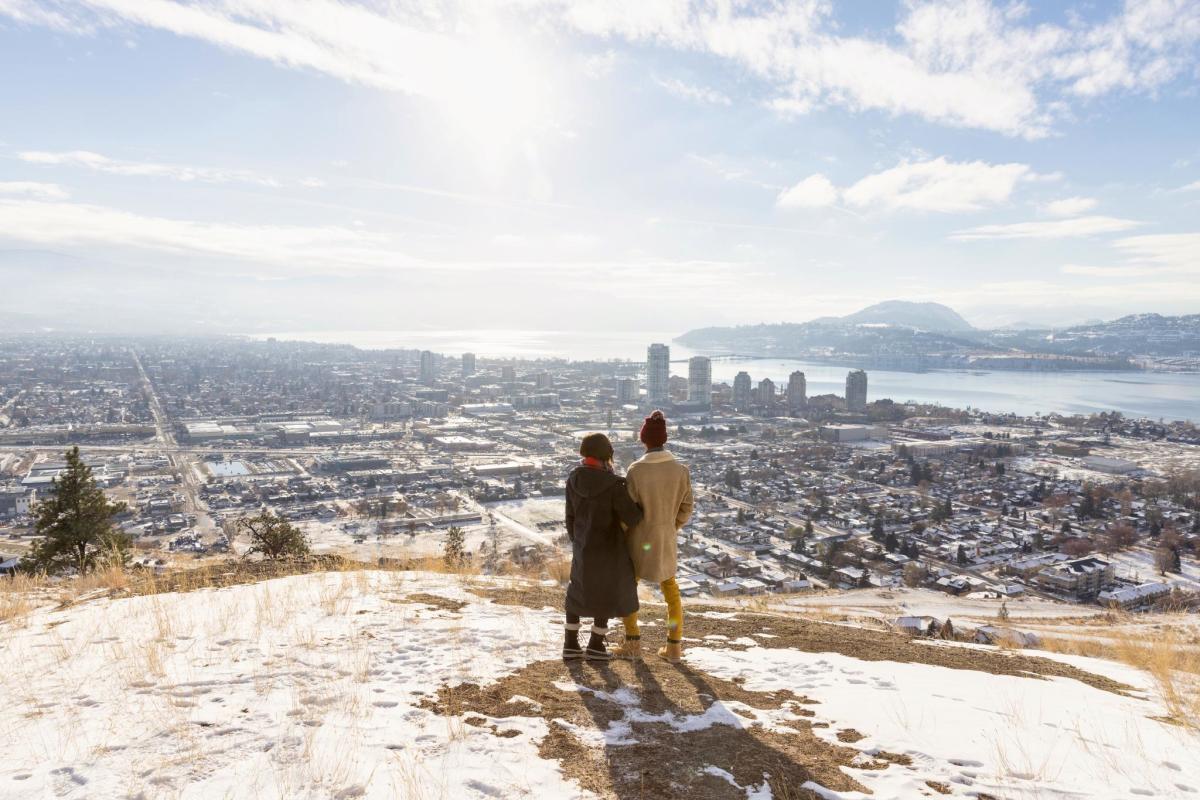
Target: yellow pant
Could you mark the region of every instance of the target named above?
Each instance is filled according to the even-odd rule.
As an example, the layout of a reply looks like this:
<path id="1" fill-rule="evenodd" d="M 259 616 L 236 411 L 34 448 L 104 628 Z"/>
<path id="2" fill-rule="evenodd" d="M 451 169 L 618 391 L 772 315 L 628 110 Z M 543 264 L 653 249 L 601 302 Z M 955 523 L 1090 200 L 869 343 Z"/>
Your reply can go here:
<path id="1" fill-rule="evenodd" d="M 683 622 L 682 604 L 680 590 L 674 577 L 661 582 L 660 587 L 667 605 L 667 637 L 669 641 L 678 642 L 682 640 Z M 638 612 L 634 613 L 622 618 L 626 637 L 640 637 L 640 630 L 638 622 Z"/>

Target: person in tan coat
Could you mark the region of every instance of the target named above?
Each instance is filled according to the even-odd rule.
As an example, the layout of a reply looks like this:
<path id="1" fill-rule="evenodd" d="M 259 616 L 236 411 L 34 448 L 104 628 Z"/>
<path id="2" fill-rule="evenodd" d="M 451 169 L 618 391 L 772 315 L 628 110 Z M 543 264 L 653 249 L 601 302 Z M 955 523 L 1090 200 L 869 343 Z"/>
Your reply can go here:
<path id="1" fill-rule="evenodd" d="M 660 656 L 673 663 L 678 663 L 682 656 L 682 630 L 683 616 L 680 592 L 675 577 L 677 562 L 677 533 L 690 519 L 694 507 L 689 470 L 666 449 L 667 425 L 663 413 L 657 410 L 645 419 L 638 438 L 646 448 L 646 454 L 627 469 L 627 483 L 630 496 L 643 510 L 643 519 L 629 531 L 627 540 L 637 579 L 658 583 L 667 604 L 667 644 L 657 652 Z M 613 653 L 616 657 L 634 660 L 641 657 L 638 616 L 635 612 L 624 618 L 625 642 Z"/>

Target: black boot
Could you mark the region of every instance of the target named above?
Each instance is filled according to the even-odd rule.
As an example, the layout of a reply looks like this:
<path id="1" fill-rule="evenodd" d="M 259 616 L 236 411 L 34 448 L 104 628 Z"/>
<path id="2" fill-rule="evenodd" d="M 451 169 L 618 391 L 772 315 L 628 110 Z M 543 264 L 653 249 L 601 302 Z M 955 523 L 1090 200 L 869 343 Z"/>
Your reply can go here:
<path id="1" fill-rule="evenodd" d="M 566 623 L 564 626 L 565 635 L 562 656 L 563 660 L 573 660 L 583 658 L 584 653 L 580 646 L 578 638 L 578 633 L 581 626 L 579 623 Z"/>
<path id="2" fill-rule="evenodd" d="M 590 637 L 585 654 L 587 659 L 593 661 L 611 661 L 611 655 L 606 648 L 606 637 L 608 630 L 606 627 L 599 627 L 593 624 Z"/>

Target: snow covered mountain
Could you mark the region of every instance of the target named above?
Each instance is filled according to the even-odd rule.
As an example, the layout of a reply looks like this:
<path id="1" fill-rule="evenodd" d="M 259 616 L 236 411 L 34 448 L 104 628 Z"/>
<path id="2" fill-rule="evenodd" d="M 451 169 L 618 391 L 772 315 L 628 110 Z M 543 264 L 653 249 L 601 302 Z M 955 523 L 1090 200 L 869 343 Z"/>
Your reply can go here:
<path id="1" fill-rule="evenodd" d="M 7 798 L 462 798 L 739 798 L 1053 798 L 1200 797 L 1200 749 L 1194 730 L 1167 721 L 1168 706 L 1145 673 L 1107 661 L 918 640 L 862 627 L 814 622 L 791 612 L 764 613 L 713 604 L 688 605 L 686 662 L 568 666 L 558 659 L 560 588 L 535 582 L 410 572 L 367 571 L 308 574 L 216 589 L 116 598 L 95 595 L 67 608 L 44 607 L 1 623 L 0 796 Z M 663 629 L 649 624 L 662 610 L 647 602 L 645 640 L 655 644 Z"/>
<path id="2" fill-rule="evenodd" d="M 910 328 L 918 330 L 941 332 L 962 332 L 974 330 L 973 326 L 952 308 L 939 303 L 892 300 L 878 303 L 841 317 L 825 317 L 812 321 L 819 323 L 838 322 L 853 325 L 867 324 L 872 325 L 887 325 Z"/>

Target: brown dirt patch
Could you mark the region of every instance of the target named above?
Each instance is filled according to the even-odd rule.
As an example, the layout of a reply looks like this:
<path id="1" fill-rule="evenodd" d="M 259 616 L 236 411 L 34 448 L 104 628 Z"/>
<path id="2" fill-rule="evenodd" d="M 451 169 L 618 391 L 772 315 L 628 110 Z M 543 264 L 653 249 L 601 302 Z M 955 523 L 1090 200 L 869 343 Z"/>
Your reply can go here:
<path id="1" fill-rule="evenodd" d="M 838 740 L 844 743 L 853 744 L 865 738 L 863 734 L 854 729 L 845 729 L 838 732 L 837 735 Z"/>
<path id="2" fill-rule="evenodd" d="M 759 639 L 761 646 L 820 653 L 831 652 L 867 661 L 886 661 L 927 664 L 953 669 L 969 670 L 1036 679 L 1055 677 L 1071 678 L 1098 689 L 1120 694 L 1132 693 L 1133 687 L 1064 663 L 1010 651 L 976 649 L 925 644 L 897 632 L 874 630 L 815 621 L 792 615 L 744 610 L 685 601 L 684 636 L 693 640 L 716 634 L 732 640 L 769 630 L 776 638 Z M 561 607 L 565 590 L 555 587 L 518 585 L 510 587 L 473 587 L 471 591 L 496 603 L 536 608 Z M 658 646 L 650 643 L 657 637 L 665 637 L 661 623 L 665 605 L 643 602 L 641 619 L 659 623 L 659 627 L 643 627 L 643 651 L 652 652 Z M 732 620 L 700 616 L 703 612 L 736 613 Z M 718 645 L 735 648 L 732 642 Z"/>
<path id="3" fill-rule="evenodd" d="M 945 795 L 951 794 L 952 790 L 949 784 L 943 782 L 927 780 L 925 784 L 940 794 Z"/>
<path id="4" fill-rule="evenodd" d="M 503 732 L 503 717 L 535 714 L 549 721 L 550 731 L 540 745 L 540 756 L 559 760 L 566 775 L 602 797 L 643 799 L 692 797 L 716 800 L 744 800 L 745 790 L 736 788 L 721 777 L 704 772 L 707 766 L 728 771 L 742 787 L 769 783 L 773 796 L 782 800 L 813 800 L 817 795 L 800 787 L 809 779 L 836 791 L 865 791 L 863 787 L 839 769 L 861 755 L 857 749 L 830 744 L 815 736 L 805 718 L 784 723 L 794 732 L 769 731 L 748 721 L 745 727 L 717 723 L 705 729 L 682 732 L 663 721 L 640 722 L 627 719 L 627 709 L 609 696 L 622 686 L 636 693 L 638 714 L 682 716 L 701 715 L 717 702 L 739 702 L 756 709 L 787 708 L 801 717 L 812 714 L 798 704 L 812 702 L 788 692 L 752 693 L 733 683 L 661 662 L 617 662 L 607 665 L 542 660 L 488 687 L 469 685 L 442 688 L 424 707 L 446 715 L 467 715 L 472 724 L 492 724 Z M 579 740 L 569 726 L 600 732 L 621 721 L 629 725 L 626 736 L 637 743 L 594 747 Z M 555 681 L 577 684 L 581 689 L 557 689 Z M 508 701 L 515 695 L 525 696 L 539 705 Z M 885 769 L 890 760 L 878 758 L 873 766 Z"/>
<path id="5" fill-rule="evenodd" d="M 458 613 L 468 604 L 466 602 L 451 599 L 427 593 L 414 593 L 406 595 L 402 598 L 398 599 L 397 602 L 414 602 L 433 607 L 438 609 Z"/>

